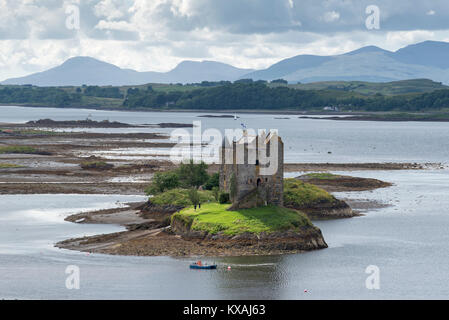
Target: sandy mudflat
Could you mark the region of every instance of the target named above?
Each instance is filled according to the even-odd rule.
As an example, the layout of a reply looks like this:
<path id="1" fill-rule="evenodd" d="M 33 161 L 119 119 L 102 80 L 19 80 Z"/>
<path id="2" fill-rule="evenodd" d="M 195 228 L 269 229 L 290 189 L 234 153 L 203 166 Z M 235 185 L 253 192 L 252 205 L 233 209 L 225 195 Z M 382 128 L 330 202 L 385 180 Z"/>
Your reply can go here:
<path id="1" fill-rule="evenodd" d="M 154 173 L 175 168 L 176 164 L 157 156 L 157 149 L 173 147 L 166 136 L 156 133 L 109 133 L 64 132 L 42 133 L 32 131 L 23 133 L 0 133 L 1 140 L 0 146 L 27 146 L 43 152 L 39 154 L 0 154 L 0 163 L 16 165 L 20 167 L 0 169 L 0 194 L 108 194 L 143 195 L 145 187 L 151 182 Z M 118 224 L 126 227 L 127 231 L 117 233 L 64 241 L 56 245 L 62 248 L 90 252 L 126 255 L 170 255 L 174 256 L 195 255 L 243 255 L 293 253 L 302 251 L 295 245 L 299 239 L 286 237 L 267 242 L 248 239 L 222 240 L 188 240 L 171 232 L 169 226 L 169 214 L 142 215 L 136 203 L 123 208 L 71 215 L 67 220 L 76 223 L 89 223 Z M 334 164 L 299 163 L 284 165 L 285 172 L 353 171 L 358 170 L 422 170 L 428 168 L 440 168 L 441 164 L 389 163 L 368 163 Z M 337 181 L 308 181 L 330 191 L 357 191 L 389 186 L 384 183 L 367 179 L 343 178 Z M 83 169 L 81 165 L 84 161 L 95 162 L 104 162 L 111 166 L 101 170 L 97 168 Z M 125 156 L 134 155 L 155 156 L 151 159 L 131 160 Z M 314 234 L 312 230 L 310 235 L 304 234 L 305 242 L 318 239 L 322 235 Z M 383 204 L 363 203 L 353 202 L 355 207 L 365 208 Z M 119 154 L 112 159 L 102 155 L 112 151 Z M 218 172 L 218 165 L 211 165 L 208 172 Z M 126 150 L 122 156 L 117 150 Z"/>

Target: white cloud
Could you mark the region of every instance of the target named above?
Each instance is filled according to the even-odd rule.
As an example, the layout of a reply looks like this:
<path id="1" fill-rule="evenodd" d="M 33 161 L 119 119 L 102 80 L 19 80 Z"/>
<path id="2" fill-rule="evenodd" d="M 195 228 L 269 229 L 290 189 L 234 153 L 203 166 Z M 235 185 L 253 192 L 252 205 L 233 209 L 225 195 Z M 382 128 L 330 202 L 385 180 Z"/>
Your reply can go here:
<path id="1" fill-rule="evenodd" d="M 330 12 L 325 12 L 325 14 L 323 16 L 323 20 L 326 22 L 330 23 L 336 21 L 340 19 L 340 13 L 335 11 L 328 11 Z"/>
<path id="2" fill-rule="evenodd" d="M 170 8 L 173 14 L 177 16 L 188 16 L 186 17 L 192 16 L 195 12 L 195 8 L 194 1 L 190 0 L 173 0 Z"/>
<path id="3" fill-rule="evenodd" d="M 74 0 L 57 1 L 53 0 L 0 0 L 0 80 L 6 78 L 43 70 L 56 66 L 71 56 L 88 55 L 123 67 L 144 71 L 167 71 L 183 60 L 215 60 L 246 68 L 264 68 L 282 59 L 300 54 L 316 54 L 325 55 L 342 53 L 367 45 L 375 45 L 391 50 L 424 40 L 448 40 L 449 22 L 441 18 L 449 13 L 449 2 L 437 0 L 430 5 L 420 1 L 411 6 L 409 1 L 398 0 L 393 3 L 383 0 L 377 0 L 382 11 L 382 29 L 378 32 L 371 32 L 365 29 L 364 7 L 371 1 L 339 0 L 282 0 L 228 0 L 224 1 L 194 0 L 101 0 L 79 1 L 81 16 L 81 30 L 74 32 L 65 28 L 65 18 L 64 5 L 78 2 Z M 429 28 L 429 21 L 435 21 L 433 26 Z M 426 17 L 424 12 L 435 17 Z"/>
<path id="4" fill-rule="evenodd" d="M 102 20 L 98 22 L 98 24 L 94 27 L 101 30 L 110 30 L 129 31 L 135 31 L 135 28 L 129 23 L 125 21 L 108 21 Z"/>
<path id="5" fill-rule="evenodd" d="M 435 31 L 419 30 L 415 30 L 413 31 L 406 31 L 388 32 L 386 36 L 386 44 L 393 44 L 400 47 L 405 46 L 409 44 L 415 43 L 427 40 L 435 39 Z"/>
<path id="6" fill-rule="evenodd" d="M 94 6 L 94 10 L 95 14 L 99 17 L 106 17 L 108 21 L 109 20 L 114 20 L 122 18 L 124 15 L 123 8 L 120 4 L 120 1 L 108 0 L 102 0 Z"/>

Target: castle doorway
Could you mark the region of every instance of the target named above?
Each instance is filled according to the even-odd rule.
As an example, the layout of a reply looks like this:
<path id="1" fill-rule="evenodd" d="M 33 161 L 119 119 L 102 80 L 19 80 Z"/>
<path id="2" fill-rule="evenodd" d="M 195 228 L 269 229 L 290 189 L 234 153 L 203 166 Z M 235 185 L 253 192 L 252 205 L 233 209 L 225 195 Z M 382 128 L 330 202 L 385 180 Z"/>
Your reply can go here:
<path id="1" fill-rule="evenodd" d="M 259 177 L 257 180 L 257 187 L 259 187 L 261 185 L 262 181 Z"/>

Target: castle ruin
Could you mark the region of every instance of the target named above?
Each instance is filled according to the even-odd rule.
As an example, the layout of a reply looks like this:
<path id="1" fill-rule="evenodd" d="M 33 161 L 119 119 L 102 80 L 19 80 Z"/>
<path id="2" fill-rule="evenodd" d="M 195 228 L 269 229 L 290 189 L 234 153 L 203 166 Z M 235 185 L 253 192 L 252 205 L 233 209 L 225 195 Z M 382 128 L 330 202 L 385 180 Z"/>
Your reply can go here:
<path id="1" fill-rule="evenodd" d="M 263 132 L 258 135 L 249 135 L 245 130 L 242 138 L 236 141 L 229 142 L 225 137 L 220 152 L 220 190 L 231 194 L 232 205 L 231 210 L 242 209 L 271 205 L 283 206 L 284 146 L 282 140 L 275 131 L 267 134 Z"/>

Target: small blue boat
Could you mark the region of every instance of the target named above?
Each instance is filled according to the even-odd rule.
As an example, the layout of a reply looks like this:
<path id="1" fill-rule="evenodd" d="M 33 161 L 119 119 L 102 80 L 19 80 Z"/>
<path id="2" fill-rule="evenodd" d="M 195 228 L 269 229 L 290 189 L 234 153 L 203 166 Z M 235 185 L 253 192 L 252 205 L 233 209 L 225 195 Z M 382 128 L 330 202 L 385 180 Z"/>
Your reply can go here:
<path id="1" fill-rule="evenodd" d="M 217 269 L 217 265 L 202 264 L 201 261 L 200 261 L 190 264 L 190 269 L 203 269 L 208 270 Z"/>

